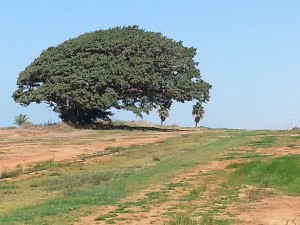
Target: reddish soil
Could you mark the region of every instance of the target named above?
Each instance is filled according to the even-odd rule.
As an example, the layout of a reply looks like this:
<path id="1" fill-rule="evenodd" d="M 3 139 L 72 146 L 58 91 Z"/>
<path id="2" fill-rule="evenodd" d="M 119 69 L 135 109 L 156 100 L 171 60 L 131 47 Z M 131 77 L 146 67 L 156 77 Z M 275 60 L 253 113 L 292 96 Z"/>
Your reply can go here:
<path id="1" fill-rule="evenodd" d="M 266 148 L 257 150 L 258 153 L 261 153 L 269 155 L 278 156 L 294 155 L 298 154 L 299 156 L 300 154 L 300 148 L 292 147 L 291 148 L 287 147 L 281 147 L 279 148 Z"/>
<path id="2" fill-rule="evenodd" d="M 30 166 L 37 163 L 49 160 L 69 162 L 73 162 L 77 160 L 82 156 L 91 155 L 96 153 L 100 154 L 103 153 L 106 148 L 113 147 L 128 147 L 134 145 L 144 145 L 159 142 L 181 134 L 183 132 L 171 132 L 149 131 L 133 131 L 129 133 L 119 134 L 99 133 L 99 135 L 95 135 L 95 132 L 88 130 L 73 130 L 70 132 L 70 128 L 62 130 L 58 129 L 28 128 L 24 129 L 0 130 L 0 173 L 6 171 L 16 169 L 17 167 L 22 168 Z"/>
<path id="3" fill-rule="evenodd" d="M 236 215 L 236 218 L 243 221 L 242 225 L 300 225 L 300 197 L 276 196 L 270 196 L 272 197 L 267 197 L 260 200 L 261 201 L 247 203 L 234 206 L 230 209 L 230 212 Z"/>

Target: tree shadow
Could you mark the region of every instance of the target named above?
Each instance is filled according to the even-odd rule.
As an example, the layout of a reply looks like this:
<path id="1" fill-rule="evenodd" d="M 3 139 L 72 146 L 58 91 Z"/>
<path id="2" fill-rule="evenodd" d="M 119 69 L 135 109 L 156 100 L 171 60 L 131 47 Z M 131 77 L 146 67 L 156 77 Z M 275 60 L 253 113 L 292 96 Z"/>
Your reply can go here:
<path id="1" fill-rule="evenodd" d="M 131 125 L 123 124 L 103 123 L 94 123 L 92 124 L 67 124 L 70 126 L 77 129 L 82 129 L 101 130 L 118 130 L 137 131 L 149 131 L 168 132 L 174 132 L 183 131 L 185 130 L 177 127 L 159 127 L 151 126 Z"/>

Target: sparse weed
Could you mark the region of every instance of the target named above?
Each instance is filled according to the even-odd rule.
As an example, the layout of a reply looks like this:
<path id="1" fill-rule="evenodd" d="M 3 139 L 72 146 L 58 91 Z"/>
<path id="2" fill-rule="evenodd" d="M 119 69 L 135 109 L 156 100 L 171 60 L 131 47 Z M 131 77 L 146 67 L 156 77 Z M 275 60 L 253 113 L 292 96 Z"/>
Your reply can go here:
<path id="1" fill-rule="evenodd" d="M 22 168 L 20 168 L 13 170 L 9 170 L 1 172 L 0 179 L 9 178 L 15 177 L 21 175 L 23 172 Z"/>
<path id="2" fill-rule="evenodd" d="M 117 153 L 125 150 L 127 148 L 121 147 L 109 147 L 104 150 L 106 150 L 112 153 Z"/>
<path id="3" fill-rule="evenodd" d="M 205 191 L 207 187 L 203 185 L 204 186 L 200 186 L 192 189 L 188 195 L 181 199 L 184 201 L 191 201 L 195 199 L 199 198 L 200 194 L 204 192 Z"/>
<path id="4" fill-rule="evenodd" d="M 164 224 L 167 225 L 199 225 L 201 224 L 200 221 L 196 220 L 191 217 L 184 215 L 179 215 L 177 216 L 173 219 L 170 221 Z"/>
<path id="5" fill-rule="evenodd" d="M 247 163 L 245 162 L 234 162 L 236 163 L 232 163 L 226 166 L 226 169 L 235 169 L 240 167 L 245 164 Z"/>
<path id="6" fill-rule="evenodd" d="M 36 164 L 31 167 L 32 168 L 27 169 L 27 172 L 35 172 L 44 170 L 48 170 L 50 171 L 60 168 L 65 167 L 68 165 L 60 162 L 56 162 L 55 160 L 49 160 L 47 161 L 41 162 Z"/>
<path id="7" fill-rule="evenodd" d="M 161 161 L 161 160 L 158 156 L 154 156 L 152 157 L 153 161 Z"/>

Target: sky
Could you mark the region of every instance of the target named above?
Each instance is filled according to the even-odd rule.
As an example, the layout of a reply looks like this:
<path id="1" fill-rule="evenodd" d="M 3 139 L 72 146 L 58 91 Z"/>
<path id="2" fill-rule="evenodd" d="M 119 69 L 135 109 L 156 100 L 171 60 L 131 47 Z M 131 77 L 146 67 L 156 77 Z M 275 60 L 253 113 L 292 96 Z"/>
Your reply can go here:
<path id="1" fill-rule="evenodd" d="M 160 32 L 164 35 L 177 41 L 183 41 L 183 45 L 197 48 L 197 55 L 194 60 L 198 62 L 203 79 L 212 85 L 210 101 L 204 105 L 205 115 L 200 123 L 204 126 L 214 128 L 265 129 L 290 129 L 295 126 L 300 126 L 300 93 L 299 89 L 300 81 L 300 0 L 294 0 L 170 0 L 39 0 L 3 0 L 0 6 L 0 90 L 1 102 L 0 127 L 13 126 L 14 117 L 19 114 L 26 114 L 32 122 L 36 124 L 60 121 L 57 115 L 45 104 L 32 104 L 27 107 L 23 107 L 14 102 L 11 96 L 16 87 L 16 83 L 20 72 L 26 68 L 44 50 L 87 32 L 119 26 L 136 25 L 148 31 Z M 168 125 L 175 124 L 186 127 L 194 127 L 194 120 L 191 114 L 193 102 L 174 103 L 170 111 L 170 117 L 164 122 Z M 131 112 L 115 111 L 114 120 L 139 120 Z M 154 124 L 159 124 L 160 120 L 155 109 L 150 115 L 145 115 L 144 119 L 150 121 Z"/>

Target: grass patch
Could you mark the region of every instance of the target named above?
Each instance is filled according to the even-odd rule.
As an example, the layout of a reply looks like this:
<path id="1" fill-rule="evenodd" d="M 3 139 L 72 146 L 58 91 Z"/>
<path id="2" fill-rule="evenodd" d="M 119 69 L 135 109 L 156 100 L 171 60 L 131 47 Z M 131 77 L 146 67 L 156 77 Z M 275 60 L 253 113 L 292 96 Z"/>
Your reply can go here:
<path id="1" fill-rule="evenodd" d="M 195 220 L 192 218 L 188 216 L 184 215 L 179 215 L 177 216 L 169 222 L 164 224 L 167 225 L 199 225 L 201 221 Z"/>
<path id="2" fill-rule="evenodd" d="M 147 202 L 151 203 L 156 202 L 161 202 L 166 200 L 167 198 L 167 196 L 165 192 L 163 191 L 159 191 L 155 192 L 151 192 L 146 195 L 147 196 L 146 201 Z"/>
<path id="3" fill-rule="evenodd" d="M 0 174 L 0 179 L 16 177 L 21 175 L 30 173 L 37 172 L 45 170 L 52 171 L 61 168 L 66 167 L 69 165 L 58 162 L 53 161 L 55 160 L 49 160 L 44 162 L 38 163 L 29 168 L 25 169 L 23 169 L 19 166 L 18 168 L 14 170 L 4 171 Z"/>
<path id="4" fill-rule="evenodd" d="M 2 179 L 16 177 L 22 174 L 23 172 L 22 168 L 18 168 L 18 169 L 7 171 L 5 171 L 1 172 L 0 179 Z"/>
<path id="5" fill-rule="evenodd" d="M 263 137 L 261 140 L 255 141 L 250 143 L 251 146 L 255 148 L 269 148 L 274 146 L 275 145 L 276 137 L 274 136 L 267 136 Z"/>
<path id="6" fill-rule="evenodd" d="M 161 161 L 161 157 L 160 159 L 158 156 L 154 156 L 152 157 L 153 161 Z"/>
<path id="7" fill-rule="evenodd" d="M 235 162 L 233 163 L 232 163 L 226 166 L 226 169 L 235 169 L 241 167 L 241 166 L 246 164 L 246 162 Z"/>
<path id="8" fill-rule="evenodd" d="M 215 219 L 211 216 L 210 215 L 206 215 L 204 216 L 203 216 L 199 224 L 200 225 L 228 225 L 231 223 L 227 220 L 221 220 Z"/>
<path id="9" fill-rule="evenodd" d="M 186 183 L 180 182 L 178 183 L 172 183 L 168 184 L 166 189 L 169 190 L 174 190 L 176 188 L 185 187 L 188 185 Z"/>
<path id="10" fill-rule="evenodd" d="M 240 181 L 247 184 L 253 185 L 258 185 L 262 187 L 269 187 L 276 188 L 283 191 L 285 193 L 291 195 L 300 195 L 300 155 L 296 156 L 291 156 L 276 158 L 274 158 L 268 161 L 254 161 L 240 166 L 238 170 L 233 173 L 232 177 L 232 181 Z"/>
<path id="11" fill-rule="evenodd" d="M 188 195 L 181 199 L 184 201 L 191 201 L 196 199 L 200 197 L 201 193 L 202 193 L 208 188 L 205 186 L 201 186 L 199 187 L 193 188 Z"/>
<path id="12" fill-rule="evenodd" d="M 168 222 L 163 225 L 228 225 L 231 223 L 227 220 L 219 220 L 215 219 L 211 216 L 209 216 L 207 215 L 202 217 L 201 220 L 197 220 L 185 215 L 179 215 L 175 217 L 175 218 Z"/>
<path id="13" fill-rule="evenodd" d="M 59 168 L 67 167 L 69 165 L 59 162 L 57 162 L 53 160 L 50 160 L 43 162 L 35 164 L 35 165 L 25 171 L 30 172 L 35 172 L 45 170 L 52 171 Z"/>
<path id="14" fill-rule="evenodd" d="M 88 171 L 80 171 L 72 175 L 68 175 L 50 176 L 46 179 L 34 184 L 37 187 L 42 187 L 48 191 L 58 191 L 62 193 L 66 196 L 70 196 L 75 195 L 88 187 L 90 187 L 104 184 L 104 183 L 120 177 L 123 177 L 127 175 L 126 171 L 117 171 L 113 170 L 109 171 L 96 171 L 90 170 Z"/>
<path id="15" fill-rule="evenodd" d="M 116 153 L 126 150 L 126 148 L 122 147 L 108 147 L 104 149 L 112 153 Z"/>

